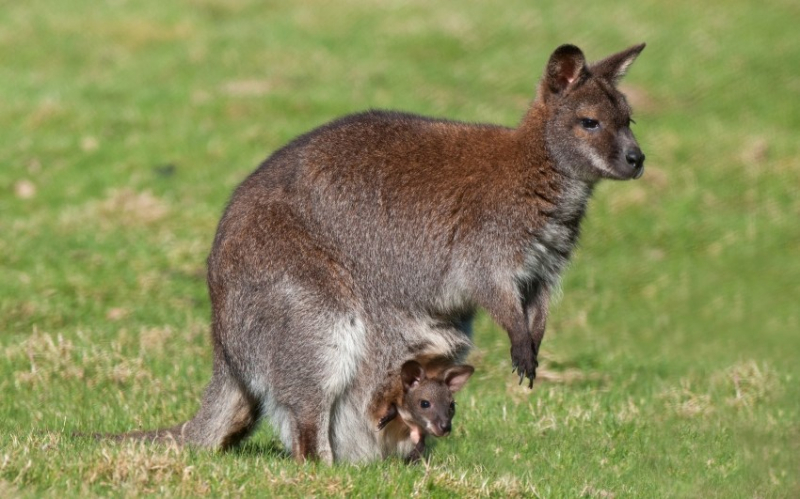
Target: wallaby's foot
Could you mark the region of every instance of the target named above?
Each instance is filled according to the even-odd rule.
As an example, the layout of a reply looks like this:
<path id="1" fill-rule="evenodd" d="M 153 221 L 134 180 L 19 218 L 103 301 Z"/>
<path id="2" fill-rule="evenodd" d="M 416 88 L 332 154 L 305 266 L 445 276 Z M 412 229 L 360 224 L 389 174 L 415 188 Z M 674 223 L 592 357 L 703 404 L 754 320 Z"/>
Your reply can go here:
<path id="1" fill-rule="evenodd" d="M 332 451 L 328 450 L 324 452 L 312 451 L 310 446 L 308 444 L 307 440 L 306 440 L 298 445 L 293 446 L 293 451 L 292 453 L 295 460 L 298 464 L 304 464 L 309 461 L 319 461 L 329 466 L 333 464 L 334 460 Z"/>
<path id="2" fill-rule="evenodd" d="M 293 456 L 298 463 L 302 464 L 309 460 L 317 459 L 317 432 L 316 425 L 312 424 L 298 424 L 293 435 L 293 444 L 292 452 Z"/>
<path id="3" fill-rule="evenodd" d="M 329 425 L 328 411 L 322 410 L 318 410 L 318 416 L 309 416 L 296 420 L 293 425 L 293 431 L 292 454 L 296 461 L 301 464 L 311 460 L 318 460 L 329 465 L 333 465 L 333 452 L 330 444 L 329 435 L 330 430 Z"/>

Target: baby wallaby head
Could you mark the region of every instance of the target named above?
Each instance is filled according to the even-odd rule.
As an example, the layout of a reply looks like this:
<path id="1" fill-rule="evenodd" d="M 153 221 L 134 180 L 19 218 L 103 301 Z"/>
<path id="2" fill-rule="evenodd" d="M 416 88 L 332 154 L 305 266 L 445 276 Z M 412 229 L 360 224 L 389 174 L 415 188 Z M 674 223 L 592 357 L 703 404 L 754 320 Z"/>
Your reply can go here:
<path id="1" fill-rule="evenodd" d="M 438 437 L 446 435 L 451 431 L 452 419 L 455 413 L 455 405 L 453 394 L 462 388 L 475 370 L 471 365 L 457 365 L 447 368 L 431 378 L 417 361 L 412 360 L 407 362 L 402 366 L 401 375 L 404 391 L 402 404 L 397 409 L 404 422 L 412 429 L 412 435 L 417 432 L 425 434 L 432 434 Z"/>

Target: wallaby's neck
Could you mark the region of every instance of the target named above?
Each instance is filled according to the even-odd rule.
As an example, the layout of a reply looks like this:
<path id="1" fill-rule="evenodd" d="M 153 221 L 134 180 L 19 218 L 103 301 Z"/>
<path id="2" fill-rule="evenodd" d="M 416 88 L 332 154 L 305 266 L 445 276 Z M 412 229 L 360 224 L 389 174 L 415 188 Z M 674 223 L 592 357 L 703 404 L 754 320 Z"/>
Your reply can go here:
<path id="1" fill-rule="evenodd" d="M 530 168 L 533 177 L 533 181 L 538 183 L 545 182 L 557 188 L 558 192 L 558 205 L 556 209 L 551 215 L 562 222 L 578 223 L 583 216 L 588 200 L 592 193 L 596 182 L 571 176 L 567 173 L 572 171 L 571 165 L 558 165 L 556 159 L 549 149 L 547 142 L 547 124 L 550 117 L 549 108 L 538 98 L 532 102 L 529 109 L 522 119 L 516 131 L 517 140 L 523 153 L 524 161 Z"/>
<path id="2" fill-rule="evenodd" d="M 549 115 L 547 108 L 539 100 L 535 100 L 531 104 L 527 112 L 523 117 L 516 130 L 517 138 L 524 152 L 526 162 L 531 165 L 535 165 L 541 169 L 554 169 L 553 161 L 547 149 L 546 142 L 546 125 Z"/>

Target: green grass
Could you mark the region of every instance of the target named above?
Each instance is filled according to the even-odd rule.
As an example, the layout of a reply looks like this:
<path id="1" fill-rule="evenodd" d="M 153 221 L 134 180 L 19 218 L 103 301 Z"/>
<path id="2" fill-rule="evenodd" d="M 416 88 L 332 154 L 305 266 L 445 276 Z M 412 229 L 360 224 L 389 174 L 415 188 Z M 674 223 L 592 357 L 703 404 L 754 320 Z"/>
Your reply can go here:
<path id="1" fill-rule="evenodd" d="M 520 2 L 303 2 L 303 6 L 246 0 L 2 2 L 0 10 L 0 443 L 0 496 L 210 495 L 652 497 L 800 497 L 800 257 L 800 110 L 798 5 L 795 1 L 751 2 Z M 223 454 L 72 438 L 72 431 L 120 431 L 161 426 L 190 418 L 210 374 L 209 305 L 204 282 L 205 261 L 219 216 L 233 188 L 272 151 L 296 135 L 337 116 L 367 108 L 391 108 L 458 119 L 514 125 L 521 116 L 551 51 L 562 42 L 577 43 L 592 60 L 642 41 L 649 44 L 624 81 L 638 120 L 635 130 L 648 158 L 646 175 L 638 182 L 601 184 L 591 204 L 582 239 L 545 337 L 542 376 L 532 392 L 513 383 L 505 334 L 484 315 L 475 324 L 474 377 L 460 395 L 454 435 L 435 442 L 427 463 L 409 467 L 395 460 L 362 466 L 299 466 L 285 456 L 266 427 L 241 449 Z"/>

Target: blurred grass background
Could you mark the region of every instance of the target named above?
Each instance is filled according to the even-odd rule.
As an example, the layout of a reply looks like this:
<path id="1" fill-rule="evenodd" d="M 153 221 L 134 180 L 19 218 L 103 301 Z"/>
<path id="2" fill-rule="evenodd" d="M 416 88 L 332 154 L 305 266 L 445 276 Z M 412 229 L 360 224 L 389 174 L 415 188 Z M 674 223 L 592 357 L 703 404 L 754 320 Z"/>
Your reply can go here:
<path id="1" fill-rule="evenodd" d="M 800 306 L 800 150 L 800 39 L 796 32 L 800 4 L 794 1 L 632 2 L 379 2 L 137 1 L 0 1 L 0 488 L 1 496 L 80 495 L 377 495 L 597 497 L 794 497 L 800 495 Z M 590 206 L 579 250 L 568 272 L 544 342 L 545 369 L 533 392 L 513 384 L 506 335 L 482 315 L 475 326 L 475 377 L 460 395 L 455 435 L 435 443 L 427 466 L 407 467 L 395 461 L 360 467 L 297 466 L 283 456 L 267 427 L 240 451 L 224 454 L 89 442 L 68 437 L 72 431 L 116 431 L 169 424 L 191 417 L 210 374 L 205 261 L 219 216 L 233 188 L 267 155 L 293 137 L 342 114 L 375 107 L 514 126 L 524 112 L 551 51 L 561 43 L 575 43 L 593 60 L 643 41 L 649 44 L 623 81 L 637 120 L 634 130 L 648 158 L 645 176 L 637 182 L 601 184 Z"/>

